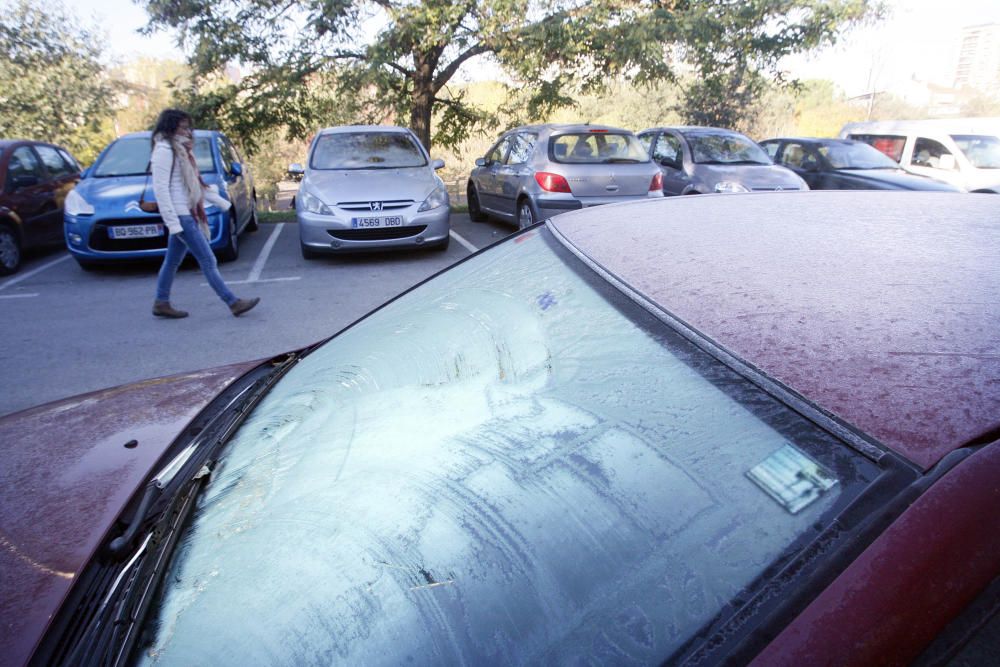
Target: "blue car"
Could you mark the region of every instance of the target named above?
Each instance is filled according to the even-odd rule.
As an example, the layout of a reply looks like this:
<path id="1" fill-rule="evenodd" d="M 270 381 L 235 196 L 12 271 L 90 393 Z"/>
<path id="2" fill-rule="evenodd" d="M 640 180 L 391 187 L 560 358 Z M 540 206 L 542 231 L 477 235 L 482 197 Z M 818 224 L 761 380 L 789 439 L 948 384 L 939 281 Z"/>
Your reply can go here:
<path id="1" fill-rule="evenodd" d="M 158 213 L 145 213 L 139 206 L 140 197 L 148 201 L 155 201 L 148 171 L 151 152 L 151 132 L 130 133 L 117 139 L 105 148 L 65 200 L 64 233 L 68 249 L 83 268 L 88 269 L 107 262 L 163 257 L 167 243 L 167 230 Z M 205 184 L 217 186 L 221 194 L 234 204 L 227 212 L 215 207 L 207 207 L 211 235 L 210 244 L 221 262 L 237 259 L 240 232 L 257 230 L 256 196 L 250 170 L 229 139 L 220 131 L 195 130 L 194 154 Z"/>

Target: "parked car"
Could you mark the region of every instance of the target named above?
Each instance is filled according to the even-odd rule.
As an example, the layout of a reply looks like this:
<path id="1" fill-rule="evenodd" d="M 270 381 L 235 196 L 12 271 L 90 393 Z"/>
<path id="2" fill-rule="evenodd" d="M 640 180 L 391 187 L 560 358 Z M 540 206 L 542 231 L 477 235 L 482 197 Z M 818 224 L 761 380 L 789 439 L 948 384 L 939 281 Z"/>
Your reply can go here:
<path id="1" fill-rule="evenodd" d="M 294 201 L 303 258 L 310 259 L 333 253 L 427 247 L 446 251 L 450 241 L 450 201 L 445 184 L 435 172 L 445 166 L 443 160 L 431 158 L 415 134 L 407 128 L 392 126 L 369 126 L 353 125 L 322 129 L 311 142 L 306 169 L 295 163 L 288 168 L 292 176 L 303 175 Z"/>
<path id="2" fill-rule="evenodd" d="M 80 177 L 80 166 L 67 150 L 59 146 L 42 142 L 23 140 L 0 140 L 0 245 L 0 275 L 9 275 L 17 271 L 21 264 L 23 251 L 32 248 L 60 244 L 62 237 L 63 203 L 68 193 Z"/>
<path id="3" fill-rule="evenodd" d="M 808 190 L 806 183 L 794 173 L 783 167 L 775 166 L 765 152 L 748 137 L 732 130 L 708 127 L 657 127 L 638 132 L 639 139 L 654 162 L 661 166 L 664 195 L 685 195 L 715 193 L 739 193 L 757 191 Z"/>
<path id="4" fill-rule="evenodd" d="M 472 221 L 483 221 L 492 216 L 523 228 L 543 219 L 568 211 L 593 206 L 663 196 L 659 172 L 642 150 L 632 132 L 619 128 L 581 124 L 571 125 L 546 124 L 518 127 L 503 134 L 482 159 L 478 157 L 467 184 L 469 214 Z"/>
<path id="5" fill-rule="evenodd" d="M 850 140 L 819 138 L 775 138 L 760 142 L 761 146 L 776 163 L 792 170 L 806 182 L 810 189 L 879 190 L 919 190 L 960 192 L 959 188 L 935 179 L 908 174 L 887 156 L 868 144 Z"/>
<path id="6" fill-rule="evenodd" d="M 140 208 L 139 201 L 155 201 L 149 171 L 151 151 L 151 132 L 129 133 L 109 143 L 67 198 L 64 221 L 65 241 L 69 250 L 81 267 L 88 269 L 109 262 L 158 258 L 165 254 L 168 236 L 167 230 L 158 213 L 147 213 Z M 219 131 L 195 130 L 193 150 L 203 181 L 210 186 L 214 186 L 234 205 L 226 212 L 211 206 L 207 209 L 210 232 L 209 244 L 222 262 L 238 258 L 240 233 L 257 229 L 256 194 L 250 168 L 227 136 Z"/>
<path id="7" fill-rule="evenodd" d="M 941 180 L 971 192 L 1000 193 L 1000 118 L 984 119 L 951 119 L 911 121 L 881 121 L 850 123 L 844 126 L 839 134 L 841 138 L 863 141 L 883 152 L 908 172 Z"/>
<path id="8" fill-rule="evenodd" d="M 94 392 L 0 418 L 0 596 L 4 609 L 0 648 L 7 664 L 328 664 L 908 664 L 918 656 L 936 665 L 943 655 L 995 659 L 1000 537 L 1000 309 L 991 306 L 1000 287 L 1000 198 L 950 193 L 820 192 L 655 200 L 575 210 L 513 235 L 399 296 L 322 344 L 270 359 Z"/>

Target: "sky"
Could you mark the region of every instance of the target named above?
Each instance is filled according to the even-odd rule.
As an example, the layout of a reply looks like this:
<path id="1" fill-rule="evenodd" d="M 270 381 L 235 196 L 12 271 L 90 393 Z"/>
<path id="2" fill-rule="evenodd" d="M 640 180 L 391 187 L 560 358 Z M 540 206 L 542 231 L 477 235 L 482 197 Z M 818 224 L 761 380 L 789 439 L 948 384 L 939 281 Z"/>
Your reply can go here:
<path id="1" fill-rule="evenodd" d="M 833 80 L 849 96 L 860 95 L 871 90 L 901 91 L 911 78 L 950 86 L 953 80 L 961 27 L 986 23 L 1000 23 L 1000 0 L 886 0 L 890 14 L 887 20 L 874 27 L 856 29 L 832 49 L 786 60 L 785 66 L 795 78 L 819 78 Z M 72 9 L 81 19 L 95 23 L 107 33 L 106 51 L 110 59 L 122 61 L 141 56 L 183 59 L 183 54 L 174 44 L 173 35 L 161 32 L 145 38 L 137 33 L 147 22 L 145 10 L 129 0 L 73 0 Z"/>

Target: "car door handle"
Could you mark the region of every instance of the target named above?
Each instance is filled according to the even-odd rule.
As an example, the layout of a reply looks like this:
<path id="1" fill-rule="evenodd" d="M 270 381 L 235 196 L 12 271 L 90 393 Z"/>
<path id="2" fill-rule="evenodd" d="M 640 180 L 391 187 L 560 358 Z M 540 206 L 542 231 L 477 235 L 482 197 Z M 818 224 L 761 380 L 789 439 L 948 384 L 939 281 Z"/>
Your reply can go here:
<path id="1" fill-rule="evenodd" d="M 607 185 L 606 187 L 606 191 L 613 192 L 615 192 L 619 190 L 619 186 L 617 185 Z"/>

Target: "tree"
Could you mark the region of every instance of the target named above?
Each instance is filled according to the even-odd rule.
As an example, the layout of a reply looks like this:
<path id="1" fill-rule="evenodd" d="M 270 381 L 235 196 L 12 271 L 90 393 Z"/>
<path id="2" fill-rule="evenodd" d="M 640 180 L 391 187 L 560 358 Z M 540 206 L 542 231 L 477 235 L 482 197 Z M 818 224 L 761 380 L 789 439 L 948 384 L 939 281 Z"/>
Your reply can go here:
<path id="1" fill-rule="evenodd" d="M 646 84 L 675 81 L 680 59 L 693 61 L 701 78 L 690 96 L 690 109 L 713 96 L 729 93 L 735 76 L 754 93 L 756 81 L 784 55 L 834 40 L 840 28 L 866 14 L 868 0 L 447 0 L 146 0 L 152 28 L 174 27 L 191 50 L 195 73 L 210 76 L 235 59 L 251 70 L 241 83 L 213 91 L 207 102 L 212 111 L 241 125 L 227 128 L 247 140 L 267 128 L 282 124 L 301 137 L 329 112 L 357 119 L 405 119 L 428 148 L 431 143 L 431 121 L 436 118 L 435 137 L 447 145 L 458 145 L 473 129 L 496 121 L 495 111 L 468 105 L 460 92 L 448 89 L 453 78 L 477 58 L 490 58 L 529 93 L 521 111 L 536 118 L 572 102 L 576 94 L 591 91 L 622 75 Z M 739 109 L 740 98 L 728 106 Z"/>
<path id="2" fill-rule="evenodd" d="M 26 0 L 21 0 L 0 12 L 0 110 L 0 136 L 37 139 L 64 145 L 87 163 L 107 141 L 107 122 L 113 114 L 114 94 L 100 61 L 102 38 L 86 27 L 57 4 L 46 3 L 44 9 Z"/>

